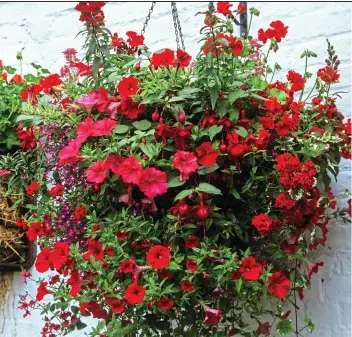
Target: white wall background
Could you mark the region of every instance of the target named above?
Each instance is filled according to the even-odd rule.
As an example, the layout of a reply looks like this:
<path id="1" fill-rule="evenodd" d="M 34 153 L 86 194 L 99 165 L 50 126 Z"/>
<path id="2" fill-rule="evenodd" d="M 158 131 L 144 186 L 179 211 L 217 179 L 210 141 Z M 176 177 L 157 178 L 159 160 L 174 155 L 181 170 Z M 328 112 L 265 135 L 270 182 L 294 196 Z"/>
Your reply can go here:
<path id="1" fill-rule="evenodd" d="M 309 68 L 313 73 L 324 64 L 326 56 L 326 37 L 334 45 L 341 62 L 341 83 L 335 86 L 336 91 L 347 91 L 337 105 L 346 117 L 351 117 L 352 37 L 352 3 L 319 2 L 309 3 L 279 2 L 273 3 L 249 2 L 248 7 L 255 7 L 261 11 L 260 17 L 254 20 L 252 34 L 256 33 L 259 28 L 265 28 L 274 20 L 282 20 L 289 28 L 289 32 L 278 53 L 271 61 L 278 61 L 282 68 L 279 76 L 284 76 L 290 68 L 302 73 L 304 68 L 304 61 L 299 58 L 301 54 L 306 48 L 319 54 L 317 59 L 310 59 Z M 14 3 L 1 2 L 0 7 L 0 57 L 6 65 L 20 67 L 15 57 L 17 52 L 24 46 L 24 72 L 32 71 L 30 62 L 38 63 L 52 71 L 58 71 L 64 62 L 62 51 L 69 47 L 79 49 L 82 44 L 82 37 L 74 38 L 82 26 L 78 19 L 79 13 L 74 10 L 75 3 L 26 3 L 22 2 Z M 327 246 L 319 254 L 319 259 L 325 261 L 325 265 L 313 278 L 311 291 L 306 292 L 305 304 L 301 304 L 302 313 L 312 318 L 317 328 L 311 337 L 351 337 L 351 226 L 338 222 L 329 224 L 330 231 Z M 40 337 L 41 322 L 38 314 L 24 319 L 17 307 L 17 296 L 27 290 L 35 295 L 35 286 L 23 286 L 20 275 L 16 273 L 13 277 L 12 287 L 9 291 L 7 305 L 0 312 L 0 337 Z M 140 31 L 151 2 L 131 2 L 108 3 L 104 8 L 106 16 L 107 27 L 125 37 L 124 33 L 129 30 Z M 145 35 L 147 44 L 154 50 L 166 47 L 176 49 L 169 1 L 168 3 L 157 3 Z M 206 9 L 207 2 L 178 2 L 178 8 L 184 34 L 187 51 L 195 56 L 198 50 L 199 30 L 202 25 L 202 16 L 194 16 L 197 12 Z M 334 186 L 335 195 L 340 195 L 344 187 L 351 187 L 351 170 L 349 161 L 343 161 L 338 182 Z M 341 200 L 338 205 L 346 206 L 346 200 Z M 81 332 L 74 336 L 82 336 Z"/>

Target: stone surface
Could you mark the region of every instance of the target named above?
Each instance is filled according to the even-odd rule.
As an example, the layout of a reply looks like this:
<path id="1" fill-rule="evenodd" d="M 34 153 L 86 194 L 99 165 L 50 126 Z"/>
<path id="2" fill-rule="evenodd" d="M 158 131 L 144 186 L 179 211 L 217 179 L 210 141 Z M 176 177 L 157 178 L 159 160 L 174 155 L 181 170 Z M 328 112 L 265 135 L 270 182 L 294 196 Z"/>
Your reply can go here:
<path id="1" fill-rule="evenodd" d="M 289 28 L 289 34 L 281 45 L 278 53 L 269 57 L 272 64 L 277 61 L 282 67 L 277 79 L 284 78 L 289 67 L 303 73 L 304 61 L 299 57 L 306 48 L 319 54 L 317 59 L 310 60 L 309 69 L 314 72 L 323 65 L 326 54 L 326 37 L 330 40 L 341 60 L 341 84 L 335 85 L 334 90 L 347 92 L 339 102 L 339 107 L 346 117 L 351 117 L 351 84 L 352 80 L 351 57 L 352 42 L 351 27 L 352 3 L 317 2 L 249 2 L 247 6 L 259 8 L 262 16 L 255 18 L 251 30 L 253 34 L 261 27 L 265 28 L 274 20 L 282 20 Z M 69 47 L 79 49 L 83 42 L 82 36 L 75 37 L 81 27 L 77 12 L 73 10 L 74 4 L 68 2 L 38 3 L 11 3 L 1 2 L 0 7 L 0 58 L 6 64 L 19 68 L 16 53 L 24 46 L 24 71 L 32 71 L 30 63 L 38 63 L 52 71 L 58 71 L 64 62 L 62 51 Z M 351 337 L 351 226 L 337 222 L 329 225 L 330 232 L 327 245 L 319 254 L 319 260 L 325 261 L 325 265 L 312 279 L 312 290 L 307 292 L 300 316 L 311 316 L 317 328 L 311 337 Z M 6 306 L 0 309 L 0 337 L 40 337 L 41 323 L 38 312 L 23 320 L 21 312 L 17 308 L 17 296 L 28 290 L 32 295 L 36 293 L 34 285 L 27 287 L 22 284 L 19 273 L 13 275 L 13 286 L 9 290 L 9 299 Z M 127 30 L 140 31 L 151 2 L 116 2 L 108 4 L 105 8 L 107 27 L 123 36 Z M 147 44 L 154 50 L 166 47 L 175 49 L 176 46 L 169 3 L 158 3 L 155 8 L 145 34 Z M 198 50 L 199 30 L 202 25 L 202 15 L 194 16 L 199 11 L 206 10 L 207 2 L 179 2 L 178 7 L 186 44 L 187 51 L 195 56 Z M 345 187 L 351 187 L 351 169 L 350 162 L 343 160 L 341 164 L 341 173 L 333 188 L 337 195 L 341 195 Z M 338 205 L 345 206 L 347 200 L 341 200 Z M 72 336 L 82 336 L 81 332 Z"/>

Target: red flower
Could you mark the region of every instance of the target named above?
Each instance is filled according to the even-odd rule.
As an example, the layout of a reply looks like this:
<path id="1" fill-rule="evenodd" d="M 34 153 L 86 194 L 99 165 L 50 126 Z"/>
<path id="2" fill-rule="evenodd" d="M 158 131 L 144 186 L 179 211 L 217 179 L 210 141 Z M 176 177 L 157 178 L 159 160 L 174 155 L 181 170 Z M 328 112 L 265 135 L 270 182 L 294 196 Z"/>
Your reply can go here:
<path id="1" fill-rule="evenodd" d="M 111 47 L 120 48 L 123 46 L 124 42 L 123 38 L 118 37 L 118 34 L 116 33 L 114 33 L 111 38 L 112 41 L 111 46 Z"/>
<path id="2" fill-rule="evenodd" d="M 60 196 L 62 196 L 63 195 L 64 187 L 62 184 L 58 184 L 54 186 L 50 189 L 49 194 L 54 198 Z"/>
<path id="3" fill-rule="evenodd" d="M 90 261 L 90 257 L 93 255 L 96 261 L 101 261 L 104 257 L 104 252 L 102 248 L 103 244 L 103 243 L 93 239 L 89 239 L 88 242 L 88 252 L 83 255 L 85 256 L 83 256 L 85 260 Z"/>
<path id="4" fill-rule="evenodd" d="M 99 120 L 95 122 L 92 128 L 92 136 L 111 136 L 111 132 L 116 126 L 116 121 L 109 118 L 104 118 L 103 120 Z"/>
<path id="5" fill-rule="evenodd" d="M 26 235 L 29 240 L 33 241 L 37 239 L 37 237 L 40 237 L 44 234 L 42 224 L 39 222 L 33 222 L 35 223 L 31 223 L 30 228 L 27 230 Z"/>
<path id="6" fill-rule="evenodd" d="M 173 302 L 171 298 L 167 297 L 163 297 L 157 301 L 157 304 L 160 309 L 165 310 L 170 310 L 173 306 Z"/>
<path id="7" fill-rule="evenodd" d="M 0 169 L 0 177 L 3 177 L 11 174 L 11 171 L 3 169 Z"/>
<path id="8" fill-rule="evenodd" d="M 81 281 L 81 277 L 78 271 L 74 270 L 71 273 L 70 277 L 71 278 L 67 279 L 67 284 L 71 286 L 70 295 L 74 297 L 77 296 L 81 289 L 82 282 Z"/>
<path id="9" fill-rule="evenodd" d="M 196 272 L 198 270 L 198 266 L 196 261 L 192 259 L 187 259 L 186 262 L 186 269 L 191 271 Z"/>
<path id="10" fill-rule="evenodd" d="M 140 178 L 138 185 L 141 190 L 147 197 L 152 198 L 156 197 L 157 195 L 161 195 L 167 192 L 167 177 L 166 173 L 161 171 L 154 168 L 146 168 L 143 172 Z"/>
<path id="11" fill-rule="evenodd" d="M 121 313 L 125 311 L 125 302 L 118 299 L 114 297 L 110 297 L 106 298 L 106 303 L 110 306 L 113 313 Z"/>
<path id="12" fill-rule="evenodd" d="M 180 68 L 184 68 L 189 66 L 192 58 L 189 54 L 181 49 L 178 49 L 176 52 L 176 59 L 174 62 L 174 66 L 177 66 L 179 63 Z"/>
<path id="13" fill-rule="evenodd" d="M 140 178 L 143 172 L 142 167 L 141 165 L 137 159 L 133 157 L 128 157 L 130 158 L 125 159 L 118 167 L 114 173 L 120 176 L 125 183 L 129 183 L 138 184 L 140 180 Z"/>
<path id="14" fill-rule="evenodd" d="M 182 280 L 181 283 L 181 287 L 182 291 L 187 292 L 192 292 L 195 288 L 195 284 L 187 280 Z"/>
<path id="15" fill-rule="evenodd" d="M 167 48 L 162 52 L 158 53 L 154 53 L 152 56 L 151 63 L 154 67 L 154 68 L 158 68 L 160 66 L 171 66 L 174 60 L 174 52 L 171 50 Z"/>
<path id="16" fill-rule="evenodd" d="M 208 13 L 207 12 L 204 22 L 206 26 L 213 27 L 215 24 L 217 20 L 217 17 L 215 15 Z"/>
<path id="17" fill-rule="evenodd" d="M 337 72 L 337 70 L 334 70 L 332 67 L 328 66 L 324 67 L 326 68 L 322 68 L 318 70 L 317 75 L 320 78 L 325 82 L 330 84 L 333 83 L 337 82 L 340 76 Z"/>
<path id="18" fill-rule="evenodd" d="M 174 156 L 173 162 L 173 166 L 180 171 L 181 175 L 180 176 L 180 181 L 183 181 L 188 179 L 190 175 L 198 169 L 197 159 L 193 152 L 189 152 L 177 150 Z"/>
<path id="19" fill-rule="evenodd" d="M 281 247 L 282 245 L 282 249 L 285 254 L 293 254 L 296 250 L 297 252 L 298 246 L 298 241 L 296 236 L 292 236 L 286 240 L 283 241 Z"/>
<path id="20" fill-rule="evenodd" d="M 122 97 L 121 100 L 119 107 L 120 110 L 127 118 L 132 119 L 137 119 L 139 115 L 143 113 L 145 109 L 145 105 L 138 103 L 140 102 L 134 102 L 131 97 Z"/>
<path id="21" fill-rule="evenodd" d="M 262 335 L 266 335 L 270 334 L 270 328 L 271 328 L 269 323 L 268 322 L 262 323 L 258 322 L 259 324 L 258 329 L 257 327 L 256 333 L 259 335 L 264 334 Z"/>
<path id="22" fill-rule="evenodd" d="M 52 74 L 50 75 L 44 79 L 40 79 L 40 83 L 46 93 L 50 93 L 53 87 L 56 86 L 60 85 L 62 81 L 60 80 L 60 76 L 57 74 Z"/>
<path id="23" fill-rule="evenodd" d="M 29 100 L 33 105 L 33 103 L 36 99 L 36 97 L 43 89 L 41 85 L 37 84 L 32 84 L 32 85 L 28 87 L 20 93 L 21 99 L 24 100 Z"/>
<path id="24" fill-rule="evenodd" d="M 320 266 L 324 266 L 324 262 L 320 262 L 313 264 L 315 263 L 310 263 L 309 261 L 307 262 L 308 268 L 307 280 L 310 280 L 313 273 L 317 273 Z"/>
<path id="25" fill-rule="evenodd" d="M 37 289 L 37 293 L 36 297 L 37 301 L 41 301 L 44 297 L 46 295 L 51 293 L 46 287 L 48 283 L 46 282 L 41 282 L 38 288 Z"/>
<path id="26" fill-rule="evenodd" d="M 105 309 L 98 303 L 94 301 L 91 301 L 87 303 L 85 302 L 81 302 L 79 306 L 80 306 L 80 312 L 83 313 L 91 312 L 93 316 L 93 318 L 96 318 L 106 320 L 107 318 L 107 313 Z"/>
<path id="27" fill-rule="evenodd" d="M 128 232 L 124 230 L 123 231 L 117 230 L 115 233 L 117 238 L 119 241 L 123 241 L 127 239 L 128 237 Z"/>
<path id="28" fill-rule="evenodd" d="M 39 253 L 36 259 L 35 263 L 35 267 L 38 272 L 43 273 L 49 270 L 49 269 L 51 265 L 50 254 L 51 256 L 51 250 L 48 248 L 43 248 Z"/>
<path id="29" fill-rule="evenodd" d="M 252 225 L 256 227 L 258 231 L 261 235 L 265 235 L 269 233 L 272 229 L 272 221 L 267 214 L 261 214 L 254 216 L 252 219 Z"/>
<path id="30" fill-rule="evenodd" d="M 22 128 L 22 123 L 19 123 L 17 130 L 18 130 L 17 133 L 18 138 L 21 140 L 21 147 L 24 149 L 33 149 L 36 147 L 37 143 L 37 139 L 36 139 L 34 131 L 32 127 Z"/>
<path id="31" fill-rule="evenodd" d="M 121 97 L 125 97 L 126 98 L 131 96 L 137 93 L 138 89 L 138 85 L 139 81 L 137 78 L 133 77 L 127 77 L 129 78 L 124 78 L 119 82 L 118 86 L 118 90 Z"/>
<path id="32" fill-rule="evenodd" d="M 81 160 L 83 158 L 79 156 L 78 155 L 81 144 L 80 139 L 76 139 L 72 141 L 59 152 L 59 164 L 63 165 L 68 164 L 72 164 L 77 162 Z"/>
<path id="33" fill-rule="evenodd" d="M 118 175 L 118 167 L 122 164 L 125 159 L 125 158 L 119 155 L 115 154 L 109 154 L 106 159 L 105 162 L 108 167 L 111 171 L 117 175 Z"/>
<path id="34" fill-rule="evenodd" d="M 16 223 L 17 227 L 21 228 L 22 230 L 26 230 L 28 229 L 28 225 L 24 218 L 17 218 Z"/>
<path id="35" fill-rule="evenodd" d="M 217 3 L 217 11 L 222 14 L 227 16 L 232 14 L 231 10 L 230 9 L 233 5 L 228 2 L 227 2 L 222 1 Z"/>
<path id="36" fill-rule="evenodd" d="M 133 260 L 129 259 L 125 259 L 127 260 L 124 260 L 120 263 L 119 270 L 124 273 L 130 273 L 134 272 L 136 268 L 136 264 Z"/>
<path id="37" fill-rule="evenodd" d="M 128 286 L 125 292 L 125 296 L 124 297 L 127 303 L 131 305 L 136 304 L 142 303 L 145 296 L 145 289 L 143 286 L 133 283 Z"/>
<path id="38" fill-rule="evenodd" d="M 97 112 L 105 112 L 107 108 L 110 103 L 108 92 L 105 88 L 101 88 L 98 90 L 94 90 L 89 92 L 88 95 L 80 97 L 80 98 L 76 100 L 76 103 L 85 107 L 89 113 L 91 113 L 94 107 L 99 111 Z"/>
<path id="39" fill-rule="evenodd" d="M 99 160 L 101 161 L 98 161 L 92 165 L 87 169 L 87 181 L 93 183 L 103 183 L 106 177 L 107 173 L 109 169 L 108 165 L 103 161 Z"/>
<path id="40" fill-rule="evenodd" d="M 242 273 L 240 269 L 239 270 L 235 270 L 231 272 L 231 279 L 233 280 L 237 280 L 241 278 L 242 277 Z"/>
<path id="41" fill-rule="evenodd" d="M 219 324 L 219 322 L 222 318 L 222 313 L 221 309 L 213 309 L 205 305 L 203 305 L 203 308 L 205 312 L 205 318 L 203 322 L 204 325 L 208 326 L 215 325 L 215 326 Z"/>
<path id="42" fill-rule="evenodd" d="M 245 279 L 250 281 L 254 281 L 258 280 L 261 275 L 263 267 L 262 265 L 255 260 L 255 258 L 250 256 L 242 260 L 241 265 L 241 271 L 244 278 Z"/>
<path id="43" fill-rule="evenodd" d="M 158 274 L 159 280 L 169 279 L 172 278 L 172 274 L 169 270 L 165 269 L 161 270 Z"/>
<path id="44" fill-rule="evenodd" d="M 11 81 L 15 83 L 20 84 L 24 83 L 25 81 L 22 77 L 21 75 L 17 74 L 16 74 L 12 77 Z"/>
<path id="45" fill-rule="evenodd" d="M 279 272 L 272 273 L 274 274 L 268 279 L 268 286 L 269 290 L 274 297 L 279 298 L 285 298 L 287 295 L 288 291 L 290 287 L 290 281 L 285 275 L 285 274 L 280 271 Z"/>
<path id="46" fill-rule="evenodd" d="M 139 46 L 144 44 L 144 37 L 143 35 L 139 35 L 135 32 L 133 31 L 130 31 L 126 32 L 126 34 L 128 36 L 127 43 L 132 47 L 139 47 Z"/>
<path id="47" fill-rule="evenodd" d="M 34 182 L 32 183 L 25 188 L 26 189 L 26 193 L 31 196 L 35 195 L 34 194 L 40 186 L 40 183 L 38 182 Z"/>
<path id="48" fill-rule="evenodd" d="M 192 235 L 190 236 L 189 237 L 185 239 L 185 247 L 188 248 L 197 248 L 199 245 L 200 239 L 197 237 Z"/>
<path id="49" fill-rule="evenodd" d="M 246 9 L 246 8 L 243 4 L 239 4 L 237 8 L 237 12 L 240 14 L 245 13 Z"/>
<path id="50" fill-rule="evenodd" d="M 290 81 L 291 85 L 291 90 L 295 92 L 298 91 L 302 90 L 306 82 L 306 81 L 301 74 L 294 72 L 296 71 L 290 70 L 286 76 L 289 81 Z"/>
<path id="51" fill-rule="evenodd" d="M 82 205 L 78 206 L 75 210 L 74 214 L 74 218 L 77 222 L 78 221 L 85 217 L 87 212 L 86 211 L 85 207 L 83 206 L 85 205 Z"/>
<path id="52" fill-rule="evenodd" d="M 165 268 L 169 265 L 170 261 L 170 251 L 167 247 L 159 245 L 154 245 L 148 252 L 146 258 L 147 262 L 155 269 L 160 269 Z"/>
<path id="53" fill-rule="evenodd" d="M 288 27 L 284 25 L 281 21 L 277 20 L 279 21 L 274 21 L 269 25 L 273 28 L 270 28 L 265 31 L 261 28 L 258 32 L 258 40 L 264 43 L 266 43 L 268 39 L 276 38 L 274 39 L 278 42 L 282 42 L 280 40 L 286 36 L 288 31 Z"/>
<path id="54" fill-rule="evenodd" d="M 69 245 L 65 242 L 58 242 L 54 244 L 54 250 L 50 253 L 50 257 L 49 258 L 53 265 L 57 270 L 61 269 L 67 261 L 69 257 L 70 250 L 69 249 Z"/>
<path id="55" fill-rule="evenodd" d="M 203 142 L 196 150 L 198 157 L 197 159 L 199 164 L 206 166 L 213 166 L 215 163 L 219 155 L 219 151 L 216 150 L 212 148 L 212 146 L 211 142 Z"/>

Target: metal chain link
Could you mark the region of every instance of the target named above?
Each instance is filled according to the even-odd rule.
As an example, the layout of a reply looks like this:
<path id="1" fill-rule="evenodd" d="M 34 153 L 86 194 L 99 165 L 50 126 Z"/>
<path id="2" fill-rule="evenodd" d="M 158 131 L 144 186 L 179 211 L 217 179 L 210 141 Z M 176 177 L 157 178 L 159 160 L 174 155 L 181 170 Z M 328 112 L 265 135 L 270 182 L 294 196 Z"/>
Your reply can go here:
<path id="1" fill-rule="evenodd" d="M 215 10 L 214 2 L 210 2 L 209 1 L 208 8 L 210 12 L 214 12 Z"/>
<path id="2" fill-rule="evenodd" d="M 183 50 L 185 51 L 185 45 L 183 36 L 180 22 L 177 9 L 176 2 L 171 2 L 172 13 L 175 31 L 175 35 L 176 39 L 177 49 L 181 49 L 180 46 L 180 38 L 181 40 L 181 45 Z"/>
<path id="3" fill-rule="evenodd" d="M 143 27 L 141 31 L 141 35 L 144 35 L 146 28 L 151 17 L 151 15 L 156 4 L 156 2 L 152 2 L 151 8 L 150 8 L 147 16 L 143 25 Z"/>

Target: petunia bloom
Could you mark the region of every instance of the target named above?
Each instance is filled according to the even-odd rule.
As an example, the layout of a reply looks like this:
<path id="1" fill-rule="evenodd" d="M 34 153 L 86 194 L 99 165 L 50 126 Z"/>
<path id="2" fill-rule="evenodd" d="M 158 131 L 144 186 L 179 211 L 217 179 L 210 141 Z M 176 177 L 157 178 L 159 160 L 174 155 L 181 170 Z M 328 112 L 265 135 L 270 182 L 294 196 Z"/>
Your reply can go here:
<path id="1" fill-rule="evenodd" d="M 151 265 L 153 269 L 160 269 L 165 268 L 169 265 L 170 261 L 170 251 L 167 247 L 159 245 L 154 245 L 148 252 L 146 258 L 147 262 Z"/>
<path id="2" fill-rule="evenodd" d="M 146 290 L 145 289 L 144 287 L 135 283 L 132 283 L 126 288 L 125 295 L 124 297 L 127 303 L 131 305 L 136 304 L 142 303 L 144 299 Z"/>
<path id="3" fill-rule="evenodd" d="M 198 169 L 197 159 L 193 152 L 189 152 L 183 151 L 178 150 L 175 154 L 174 157 L 173 162 L 172 162 L 174 167 L 180 171 L 180 181 L 184 181 L 188 179 L 190 175 Z"/>
<path id="4" fill-rule="evenodd" d="M 211 142 L 203 142 L 196 150 L 198 157 L 197 159 L 199 164 L 206 166 L 213 166 L 215 163 L 219 155 L 219 151 L 216 150 L 212 148 L 212 146 Z"/>
<path id="5" fill-rule="evenodd" d="M 283 272 L 279 271 L 278 272 L 274 272 L 272 276 L 268 279 L 268 288 L 272 295 L 277 298 L 285 298 L 287 295 L 291 284 L 289 279 L 287 278 Z"/>
<path id="6" fill-rule="evenodd" d="M 97 162 L 90 166 L 87 170 L 87 181 L 93 183 L 101 183 L 105 180 L 107 173 L 109 169 L 108 165 L 103 161 L 97 161 Z"/>
<path id="7" fill-rule="evenodd" d="M 119 82 L 118 86 L 118 90 L 121 97 L 123 97 L 127 98 L 137 93 L 138 89 L 138 85 L 139 81 L 137 78 L 133 77 L 127 77 L 129 78 L 124 78 Z"/>
<path id="8" fill-rule="evenodd" d="M 143 172 L 140 178 L 138 185 L 141 190 L 147 197 L 152 198 L 157 197 L 155 196 L 161 195 L 167 192 L 167 177 L 166 173 L 154 168 L 146 168 Z"/>

